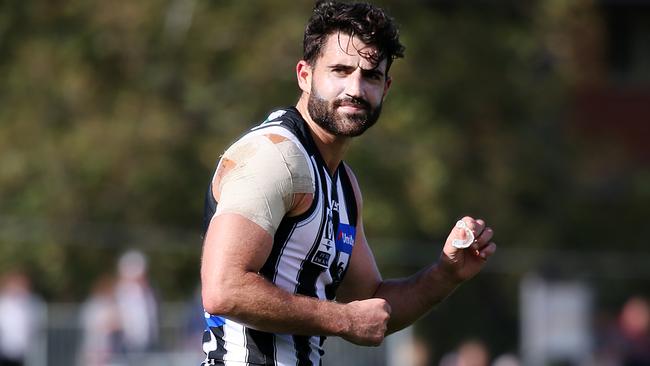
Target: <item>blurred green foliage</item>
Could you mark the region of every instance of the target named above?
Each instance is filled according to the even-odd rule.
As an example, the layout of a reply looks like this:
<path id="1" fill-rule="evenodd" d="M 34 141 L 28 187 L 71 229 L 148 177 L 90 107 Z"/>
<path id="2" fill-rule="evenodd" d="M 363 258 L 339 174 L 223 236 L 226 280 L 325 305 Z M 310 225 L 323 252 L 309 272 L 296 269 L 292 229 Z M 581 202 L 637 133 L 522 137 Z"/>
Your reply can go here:
<path id="1" fill-rule="evenodd" d="M 295 104 L 298 94 L 293 68 L 301 55 L 302 31 L 313 4 L 308 1 L 273 0 L 59 1 L 34 0 L 0 2 L 0 225 L 0 268 L 23 267 L 31 273 L 40 292 L 51 300 L 81 300 L 98 274 L 112 271 L 119 251 L 131 246 L 141 247 L 151 258 L 151 276 L 163 299 L 190 297 L 198 282 L 202 198 L 216 161 L 225 147 L 248 127 L 262 120 L 271 108 Z M 571 30 L 593 23 L 593 10 L 591 2 L 533 1 L 476 2 L 379 0 L 394 16 L 400 25 L 407 58 L 396 62 L 391 71 L 394 82 L 378 125 L 353 144 L 348 160 L 356 171 L 364 193 L 366 231 L 386 275 L 403 275 L 436 258 L 440 243 L 457 218 L 466 214 L 486 218 L 495 229 L 500 251 L 516 248 L 590 250 L 595 249 L 644 250 L 646 241 L 640 232 L 650 197 L 650 174 L 623 147 L 587 139 L 568 119 L 575 69 L 562 51 L 573 48 Z M 491 303 L 473 317 L 497 316 L 480 330 L 499 333 L 499 325 L 508 327 L 497 348 L 507 349 L 516 335 L 516 276 L 503 269 L 480 276 L 446 306 L 468 306 L 494 296 Z"/>

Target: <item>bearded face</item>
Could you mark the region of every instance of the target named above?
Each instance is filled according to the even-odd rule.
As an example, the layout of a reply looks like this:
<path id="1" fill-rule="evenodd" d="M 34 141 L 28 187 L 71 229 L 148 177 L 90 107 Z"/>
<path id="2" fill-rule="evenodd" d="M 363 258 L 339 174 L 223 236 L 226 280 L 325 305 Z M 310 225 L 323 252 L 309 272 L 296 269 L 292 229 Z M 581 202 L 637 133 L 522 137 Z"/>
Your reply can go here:
<path id="1" fill-rule="evenodd" d="M 361 135 L 369 128 L 375 124 L 380 115 L 382 107 L 381 101 L 375 108 L 367 101 L 361 98 L 349 97 L 339 98 L 329 101 L 319 95 L 312 83 L 311 91 L 308 101 L 308 111 L 313 121 L 322 128 L 335 136 L 354 137 Z"/>
<path id="2" fill-rule="evenodd" d="M 311 65 L 302 60 L 301 67 L 311 71 L 311 77 L 310 84 L 301 86 L 308 95 L 307 108 L 309 115 L 315 124 L 332 135 L 343 137 L 353 137 L 361 135 L 377 121 L 381 112 L 383 99 L 390 85 L 390 79 L 387 75 L 388 60 L 385 58 L 379 61 L 372 57 L 378 52 L 374 46 L 363 43 L 359 38 L 342 33 L 336 33 L 329 36 L 317 60 Z"/>

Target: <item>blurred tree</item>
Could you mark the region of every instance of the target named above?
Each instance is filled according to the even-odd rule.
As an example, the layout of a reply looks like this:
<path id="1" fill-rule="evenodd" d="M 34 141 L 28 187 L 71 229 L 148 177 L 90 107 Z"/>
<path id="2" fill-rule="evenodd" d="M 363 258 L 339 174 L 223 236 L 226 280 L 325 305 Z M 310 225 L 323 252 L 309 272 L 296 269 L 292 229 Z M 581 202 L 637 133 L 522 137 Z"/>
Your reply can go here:
<path id="1" fill-rule="evenodd" d="M 149 0 L 145 1 L 0 1 L 0 268 L 29 267 L 38 288 L 50 299 L 82 299 L 96 276 L 113 269 L 115 259 L 126 246 L 139 246 L 151 256 L 153 281 L 167 300 L 190 296 L 198 281 L 199 231 L 203 194 L 221 151 L 248 127 L 260 121 L 271 108 L 294 104 L 298 96 L 293 67 L 301 55 L 302 31 L 313 3 L 284 0 L 244 1 Z M 498 230 L 496 239 L 501 248 L 607 248 L 614 243 L 641 250 L 645 242 L 636 230 L 618 230 L 620 218 L 640 227 L 648 206 L 650 176 L 616 146 L 594 145 L 566 126 L 571 89 L 580 83 L 602 84 L 597 57 L 601 25 L 594 1 L 464 2 L 379 0 L 399 21 L 407 58 L 396 62 L 391 72 L 394 81 L 379 124 L 353 145 L 348 160 L 355 169 L 364 192 L 366 230 L 386 274 L 404 274 L 437 256 L 439 244 L 457 217 L 468 214 L 487 218 Z M 498 333 L 501 324 L 516 324 L 516 277 L 502 277 L 499 299 L 485 300 L 489 293 L 479 292 L 492 310 L 503 309 L 483 330 Z M 512 346 L 516 328 L 494 340 L 503 351 Z M 588 39 L 588 68 L 575 50 L 581 39 Z M 479 277 L 471 288 L 493 288 L 494 274 Z M 453 306 L 465 306 L 479 300 L 465 291 Z M 428 321 L 446 322 L 445 307 Z M 437 340 L 444 344 L 444 335 L 436 333 Z"/>

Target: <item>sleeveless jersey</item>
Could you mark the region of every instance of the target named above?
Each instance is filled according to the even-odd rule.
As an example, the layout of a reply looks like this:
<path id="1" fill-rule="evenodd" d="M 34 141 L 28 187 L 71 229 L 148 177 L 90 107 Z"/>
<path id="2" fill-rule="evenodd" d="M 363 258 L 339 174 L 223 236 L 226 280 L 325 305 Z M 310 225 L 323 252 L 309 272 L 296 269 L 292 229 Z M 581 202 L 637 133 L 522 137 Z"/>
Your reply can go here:
<path id="1" fill-rule="evenodd" d="M 331 300 L 335 298 L 336 290 L 346 273 L 355 238 L 357 217 L 357 205 L 353 189 L 344 164 L 340 164 L 333 175 L 330 174 L 310 134 L 307 124 L 295 108 L 288 108 L 273 112 L 262 124 L 252 129 L 248 134 L 277 134 L 292 140 L 301 150 L 309 163 L 315 188 L 313 203 L 305 213 L 295 217 L 285 216 L 277 229 L 270 254 L 259 273 L 277 286 L 291 293 Z M 203 349 L 206 354 L 204 365 L 295 365 L 299 366 L 320 365 L 323 352 L 324 336 L 303 336 L 269 333 L 248 328 L 223 316 L 206 314 L 206 328 L 203 338 Z M 205 201 L 204 228 L 205 233 L 217 206 L 210 184 Z"/>

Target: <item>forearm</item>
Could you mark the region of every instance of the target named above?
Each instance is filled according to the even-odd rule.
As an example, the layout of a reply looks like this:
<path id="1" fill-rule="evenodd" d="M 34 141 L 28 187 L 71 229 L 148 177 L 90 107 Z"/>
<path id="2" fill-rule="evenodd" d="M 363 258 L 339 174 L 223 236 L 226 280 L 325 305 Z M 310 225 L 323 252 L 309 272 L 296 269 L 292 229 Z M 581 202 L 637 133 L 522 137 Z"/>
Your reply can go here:
<path id="1" fill-rule="evenodd" d="M 388 324 L 388 333 L 392 333 L 408 326 L 432 309 L 432 308 L 443 300 L 455 290 L 461 284 L 457 280 L 453 279 L 442 270 L 437 263 L 409 277 L 400 279 L 384 280 L 379 286 L 373 297 L 384 298 L 390 305 L 392 309 L 391 317 Z"/>
<path id="2" fill-rule="evenodd" d="M 310 335 L 342 335 L 349 325 L 346 317 L 342 316 L 345 312 L 344 305 L 333 302 L 300 295 L 294 295 L 276 286 L 260 275 L 253 272 L 245 272 L 226 281 L 211 291 L 204 291 L 204 304 L 208 312 L 213 312 L 217 315 L 222 315 L 257 330 L 276 333 Z"/>

